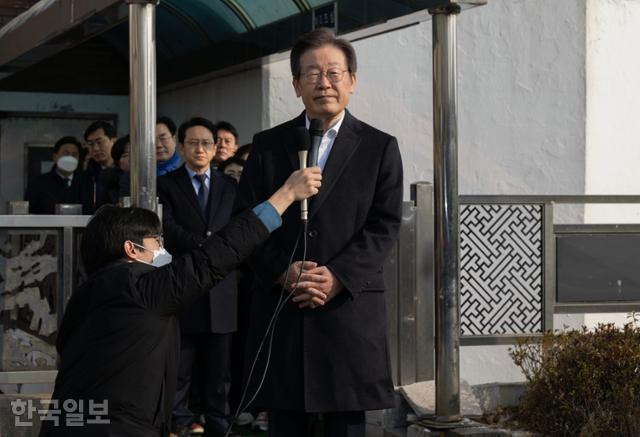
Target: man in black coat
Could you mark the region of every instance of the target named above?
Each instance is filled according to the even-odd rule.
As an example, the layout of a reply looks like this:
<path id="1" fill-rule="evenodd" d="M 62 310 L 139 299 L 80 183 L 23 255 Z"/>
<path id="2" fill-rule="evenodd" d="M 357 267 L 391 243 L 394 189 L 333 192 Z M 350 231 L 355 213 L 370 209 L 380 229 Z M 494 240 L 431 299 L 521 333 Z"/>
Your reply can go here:
<path id="1" fill-rule="evenodd" d="M 85 130 L 84 137 L 89 153 L 89 159 L 88 159 L 85 172 L 90 196 L 90 209 L 89 214 L 93 213 L 101 206 L 109 203 L 106 187 L 100 177 L 102 170 L 113 167 L 114 162 L 111 153 L 112 148 L 117 138 L 117 133 L 115 127 L 110 123 L 102 120 L 98 120 L 90 124 L 88 128 Z"/>
<path id="2" fill-rule="evenodd" d="M 293 202 L 317 192 L 320 176 L 318 168 L 294 173 L 286 184 L 267 201 L 234 218 L 226 227 L 203 242 L 201 246 L 167 264 L 170 257 L 162 247 L 159 219 L 153 212 L 139 208 L 119 208 L 105 205 L 88 223 L 82 243 L 82 257 L 90 277 L 72 296 L 67 306 L 57 340 L 60 363 L 48 419 L 44 421 L 40 437 L 65 437 L 74 436 L 97 437 L 158 437 L 167 435 L 175 389 L 180 334 L 176 314 L 225 277 L 281 223 L 279 216 Z"/>
<path id="3" fill-rule="evenodd" d="M 255 136 L 252 150 L 240 182 L 238 205 L 249 205 L 268 197 L 292 170 L 299 167 L 294 133 L 297 126 L 309 126 L 310 119 L 321 119 L 324 125 L 324 134 L 319 150 L 319 165 L 323 170 L 323 186 L 318 195 L 310 200 L 306 264 L 302 265 L 303 243 L 299 244 L 292 266 L 288 267 L 289 257 L 301 230 L 300 208 L 292 208 L 283 216 L 283 225 L 249 261 L 258 279 L 253 294 L 248 353 L 254 354 L 280 295 L 282 285 L 292 291 L 299 272 L 303 271 L 293 299 L 283 308 L 276 326 L 271 357 L 265 383 L 255 403 L 269 409 L 269 436 L 313 436 L 312 425 L 318 413 L 323 413 L 325 437 L 365 436 L 364 412 L 393 406 L 393 390 L 387 344 L 384 288 L 382 266 L 396 239 L 401 221 L 403 175 L 401 159 L 396 139 L 356 119 L 345 109 L 356 82 L 356 54 L 348 42 L 338 39 L 327 29 L 317 29 L 299 39 L 290 53 L 294 90 L 304 103 L 305 112 L 298 117 Z"/>
<path id="4" fill-rule="evenodd" d="M 235 275 L 231 274 L 206 295 L 202 296 L 188 308 L 180 314 L 181 338 L 180 366 L 173 418 L 176 434 L 189 427 L 195 418 L 188 405 L 192 376 L 200 372 L 195 379 L 198 383 L 205 412 L 205 429 L 210 436 L 223 436 L 229 424 L 230 410 L 228 400 L 230 377 L 231 339 L 237 325 L 237 287 Z M 178 130 L 179 149 L 186 162 L 182 167 L 158 178 L 158 192 L 163 209 L 163 226 L 167 250 L 179 256 L 196 247 L 210 235 L 225 225 L 230 219 L 237 189 L 236 182 L 214 170 L 210 164 L 216 152 L 215 125 L 205 118 L 194 118 L 183 123 Z"/>
<path id="5" fill-rule="evenodd" d="M 81 145 L 77 139 L 71 136 L 67 136 L 58 140 L 54 145 L 53 156 L 54 165 L 50 171 L 39 176 L 30 181 L 25 194 L 25 200 L 29 201 L 29 210 L 31 214 L 55 214 L 55 204 L 82 204 L 85 213 L 89 213 L 89 192 L 84 174 L 78 167 Z"/>

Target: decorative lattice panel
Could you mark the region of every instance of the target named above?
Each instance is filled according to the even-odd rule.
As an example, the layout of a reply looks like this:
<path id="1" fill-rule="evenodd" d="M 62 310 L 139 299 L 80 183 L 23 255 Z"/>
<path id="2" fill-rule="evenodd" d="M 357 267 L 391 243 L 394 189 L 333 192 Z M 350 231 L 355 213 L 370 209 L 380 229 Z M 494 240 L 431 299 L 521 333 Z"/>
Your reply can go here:
<path id="1" fill-rule="evenodd" d="M 538 333 L 542 331 L 543 297 L 542 279 L 543 263 L 543 228 L 542 223 L 543 205 L 462 205 L 460 210 L 461 330 L 462 335 L 486 335 Z"/>

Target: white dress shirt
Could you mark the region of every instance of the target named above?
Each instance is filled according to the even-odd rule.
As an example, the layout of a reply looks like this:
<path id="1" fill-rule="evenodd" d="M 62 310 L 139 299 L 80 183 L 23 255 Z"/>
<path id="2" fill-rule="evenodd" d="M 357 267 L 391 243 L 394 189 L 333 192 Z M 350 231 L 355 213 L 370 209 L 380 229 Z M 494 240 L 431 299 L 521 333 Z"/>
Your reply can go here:
<path id="1" fill-rule="evenodd" d="M 341 114 L 339 119 L 325 132 L 323 136 L 319 147 L 318 158 L 318 165 L 323 171 L 339 130 L 343 121 L 344 121 L 345 111 L 343 110 Z M 310 120 L 305 112 L 305 120 L 306 128 L 309 129 L 310 124 Z"/>

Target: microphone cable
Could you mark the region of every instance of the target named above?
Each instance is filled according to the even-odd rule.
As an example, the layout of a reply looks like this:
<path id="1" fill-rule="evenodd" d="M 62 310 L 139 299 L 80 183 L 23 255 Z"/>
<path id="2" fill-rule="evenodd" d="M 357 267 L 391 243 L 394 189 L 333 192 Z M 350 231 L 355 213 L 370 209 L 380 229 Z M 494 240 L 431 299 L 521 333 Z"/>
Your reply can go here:
<path id="1" fill-rule="evenodd" d="M 302 229 L 298 233 L 295 244 L 291 253 L 285 275 L 285 280 L 280 291 L 280 296 L 271 318 L 255 354 L 246 382 L 242 395 L 235 413 L 231 420 L 224 437 L 229 436 L 233 426 L 239 416 L 256 398 L 263 386 L 269 366 L 272 352 L 273 340 L 277 321 L 282 310 L 287 303 L 293 296 L 298 286 L 303 269 L 304 263 L 306 262 L 308 221 L 304 219 Z M 301 231 L 303 235 L 303 252 L 301 266 L 291 291 L 287 294 L 285 293 L 286 287 L 286 282 L 300 239 Z M 249 400 L 245 404 L 245 401 L 255 368 L 267 338 L 268 342 L 266 362 L 257 388 Z"/>

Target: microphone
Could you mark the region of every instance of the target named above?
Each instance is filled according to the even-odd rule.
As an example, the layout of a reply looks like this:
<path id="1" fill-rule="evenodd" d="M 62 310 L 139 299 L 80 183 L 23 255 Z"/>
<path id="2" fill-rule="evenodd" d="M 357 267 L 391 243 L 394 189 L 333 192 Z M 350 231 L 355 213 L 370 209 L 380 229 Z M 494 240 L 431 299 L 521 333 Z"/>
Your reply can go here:
<path id="1" fill-rule="evenodd" d="M 323 136 L 324 130 L 324 125 L 322 121 L 318 119 L 313 119 L 310 121 L 309 132 L 311 139 L 311 148 L 309 156 L 309 166 L 311 167 L 318 166 L 319 151 L 319 147 Z"/>
<path id="2" fill-rule="evenodd" d="M 298 154 L 300 166 L 300 169 L 304 169 L 307 168 L 307 157 L 310 147 L 310 138 L 309 133 L 306 128 L 301 126 L 301 127 L 296 128 L 295 134 L 295 138 L 298 149 Z M 304 198 L 301 202 L 301 221 L 306 222 L 308 218 L 308 200 Z"/>

